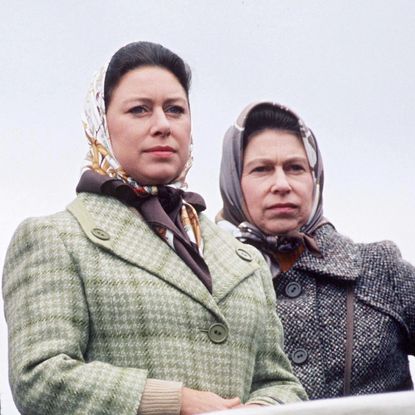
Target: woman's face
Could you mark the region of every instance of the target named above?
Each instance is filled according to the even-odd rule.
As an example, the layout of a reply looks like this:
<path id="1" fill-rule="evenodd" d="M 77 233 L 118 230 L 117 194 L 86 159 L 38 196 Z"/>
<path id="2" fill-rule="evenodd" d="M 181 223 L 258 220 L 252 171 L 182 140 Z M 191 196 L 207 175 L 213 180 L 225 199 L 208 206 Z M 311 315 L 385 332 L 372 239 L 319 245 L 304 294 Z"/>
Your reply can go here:
<path id="1" fill-rule="evenodd" d="M 245 150 L 241 185 L 248 213 L 252 221 L 260 230 L 269 235 L 282 234 L 299 228 L 306 223 L 311 213 L 313 198 L 313 181 L 309 165 L 303 145 L 295 134 L 282 130 L 266 129 L 253 134 Z"/>
<path id="2" fill-rule="evenodd" d="M 177 178 L 183 170 L 188 159 L 191 139 L 191 124 L 188 100 L 184 89 L 174 75 L 166 69 L 154 66 L 145 66 L 129 71 L 123 76 L 113 92 L 106 114 L 108 130 L 114 155 L 128 175 L 135 179 L 139 184 L 166 184 Z"/>

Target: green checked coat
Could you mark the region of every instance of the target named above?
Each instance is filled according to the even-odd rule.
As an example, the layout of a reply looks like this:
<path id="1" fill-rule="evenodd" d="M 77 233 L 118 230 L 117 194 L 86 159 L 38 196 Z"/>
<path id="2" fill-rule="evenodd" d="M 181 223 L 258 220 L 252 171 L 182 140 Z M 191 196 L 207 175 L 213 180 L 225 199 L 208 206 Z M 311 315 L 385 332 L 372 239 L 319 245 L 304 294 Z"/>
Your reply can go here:
<path id="1" fill-rule="evenodd" d="M 269 269 L 256 249 L 241 244 L 201 215 L 200 219 L 205 245 L 204 252 L 213 280 L 212 295 L 170 247 L 155 234 L 135 211 L 113 198 L 83 192 L 64 212 L 43 218 L 28 219 L 18 228 L 9 248 L 4 269 L 3 290 L 6 318 L 9 330 L 10 382 L 17 407 L 24 414 L 58 415 L 69 414 L 136 414 L 147 378 L 178 381 L 191 388 L 212 391 L 224 397 L 238 396 L 244 401 L 258 399 L 264 402 L 289 402 L 306 398 L 303 389 L 291 372 L 290 364 L 282 351 L 282 327 L 275 313 L 275 299 Z"/>

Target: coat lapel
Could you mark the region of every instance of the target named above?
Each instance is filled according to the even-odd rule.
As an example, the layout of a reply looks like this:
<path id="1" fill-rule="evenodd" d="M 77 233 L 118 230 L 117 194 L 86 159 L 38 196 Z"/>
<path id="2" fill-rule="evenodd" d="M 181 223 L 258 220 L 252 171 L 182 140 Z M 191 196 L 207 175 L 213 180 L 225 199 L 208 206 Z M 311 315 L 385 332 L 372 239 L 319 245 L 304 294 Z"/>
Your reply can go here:
<path id="1" fill-rule="evenodd" d="M 216 225 L 209 221 L 204 215 L 200 215 L 200 220 L 203 232 L 204 242 L 204 256 L 212 276 L 213 284 L 213 296 L 218 303 L 222 300 L 238 285 L 252 274 L 260 267 L 251 249 L 253 249 L 237 241 L 233 236 L 221 229 Z"/>
<path id="2" fill-rule="evenodd" d="M 235 257 L 235 250 L 227 246 L 222 249 L 221 242 L 218 237 L 209 238 L 215 235 L 212 229 L 208 226 L 205 245 L 209 258 L 208 265 L 211 270 L 213 280 L 214 292 L 213 297 L 203 284 L 167 243 L 155 235 L 135 209 L 128 207 L 114 198 L 87 193 L 81 193 L 74 202 L 69 205 L 67 209 L 75 216 L 88 238 L 94 243 L 136 266 L 144 269 L 167 282 L 202 304 L 216 315 L 221 316 L 221 313 L 215 301 L 217 294 L 220 299 L 239 281 L 251 273 L 254 268 L 237 256 L 239 265 L 232 269 L 232 261 L 227 262 L 228 256 Z M 100 234 L 105 239 L 99 239 Z M 237 276 L 238 271 L 243 272 Z"/>
<path id="3" fill-rule="evenodd" d="M 358 245 L 353 243 L 350 239 L 342 235 L 338 234 L 332 226 L 328 224 L 323 226 L 316 231 L 316 242 L 322 254 L 321 258 L 317 257 L 306 251 L 304 252 L 294 266 L 294 268 L 314 273 L 326 277 L 335 278 L 341 280 L 352 281 L 358 278 L 362 265 L 362 260 Z"/>

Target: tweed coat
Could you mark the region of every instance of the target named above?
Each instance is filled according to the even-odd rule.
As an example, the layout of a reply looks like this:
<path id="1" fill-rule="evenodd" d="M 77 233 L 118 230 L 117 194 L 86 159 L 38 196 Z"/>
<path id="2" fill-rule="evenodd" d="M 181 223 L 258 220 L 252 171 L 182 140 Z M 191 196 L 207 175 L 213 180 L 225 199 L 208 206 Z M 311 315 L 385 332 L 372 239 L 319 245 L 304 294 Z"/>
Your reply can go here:
<path id="1" fill-rule="evenodd" d="M 302 383 L 311 399 L 326 398 L 341 396 L 343 392 L 345 359 L 346 327 L 346 290 L 351 283 L 354 288 L 354 328 L 352 362 L 351 394 L 367 394 L 411 389 L 412 385 L 407 354 L 415 354 L 415 268 L 401 258 L 398 248 L 390 241 L 367 244 L 356 244 L 327 224 L 317 230 L 315 236 L 323 257 L 318 258 L 305 251 L 291 269 L 274 276 L 274 284 L 277 296 L 277 310 L 283 324 L 285 336 L 285 350 L 291 360 L 294 372 Z"/>
<path id="2" fill-rule="evenodd" d="M 282 328 L 275 312 L 275 296 L 268 267 L 262 257 L 255 249 L 241 244 L 202 215 L 200 217 L 205 246 L 204 252 L 213 280 L 212 295 L 174 251 L 150 229 L 137 212 L 111 197 L 82 193 L 67 210 L 45 218 L 27 219 L 17 230 L 7 253 L 3 283 L 5 314 L 9 329 L 10 381 L 16 404 L 23 414 L 136 414 L 147 378 L 180 381 L 187 387 L 215 392 L 224 397 L 239 396 L 243 402 L 257 399 L 270 403 L 297 401 L 306 398 L 304 390 L 293 375 L 288 360 L 282 351 Z M 220 324 L 226 336 L 225 341 L 215 338 L 211 331 L 213 324 Z"/>

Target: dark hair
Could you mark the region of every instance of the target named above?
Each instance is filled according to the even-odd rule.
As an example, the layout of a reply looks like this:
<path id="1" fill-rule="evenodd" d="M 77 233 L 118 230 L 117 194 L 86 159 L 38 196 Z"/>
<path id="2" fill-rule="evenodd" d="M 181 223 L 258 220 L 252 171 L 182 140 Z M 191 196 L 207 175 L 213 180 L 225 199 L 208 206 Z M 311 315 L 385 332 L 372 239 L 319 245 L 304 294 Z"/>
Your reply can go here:
<path id="1" fill-rule="evenodd" d="M 257 105 L 249 112 L 245 121 L 245 127 L 243 135 L 243 146 L 245 149 L 252 134 L 267 129 L 275 129 L 288 131 L 300 136 L 300 129 L 297 117 L 287 110 L 271 103 L 263 103 Z"/>
<path id="2" fill-rule="evenodd" d="M 177 79 L 184 89 L 188 98 L 191 81 L 191 71 L 188 65 L 177 55 L 168 49 L 156 43 L 140 41 L 131 43 L 121 48 L 112 56 L 106 72 L 104 86 L 104 97 L 105 107 L 108 108 L 114 90 L 123 76 L 128 72 L 142 66 L 157 66 L 165 69 L 171 72 Z"/>

